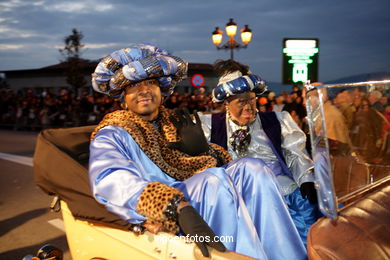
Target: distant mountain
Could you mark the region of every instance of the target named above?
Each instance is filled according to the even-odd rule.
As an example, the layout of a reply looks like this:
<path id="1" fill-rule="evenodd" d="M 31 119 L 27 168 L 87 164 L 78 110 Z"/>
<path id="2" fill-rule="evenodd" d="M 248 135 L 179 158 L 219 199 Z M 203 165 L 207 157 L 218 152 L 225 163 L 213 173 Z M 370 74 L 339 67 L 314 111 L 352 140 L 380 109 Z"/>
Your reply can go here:
<path id="1" fill-rule="evenodd" d="M 347 83 L 360 82 L 367 81 L 386 80 L 390 80 L 390 72 L 371 72 L 373 73 L 368 73 L 355 75 L 341 78 L 329 81 L 325 81 L 324 83 L 328 84 L 343 83 Z M 289 93 L 292 91 L 292 85 L 284 85 L 280 83 L 276 82 L 267 82 L 268 88 L 269 86 L 268 91 L 273 92 L 275 92 L 276 95 L 280 95 L 283 91 L 285 91 Z"/>
<path id="2" fill-rule="evenodd" d="M 390 72 L 371 72 L 373 73 L 368 73 L 355 75 L 347 77 L 336 79 L 331 81 L 323 82 L 326 83 L 330 84 L 333 83 L 349 83 L 367 81 L 386 80 L 386 79 L 389 80 L 390 78 Z"/>

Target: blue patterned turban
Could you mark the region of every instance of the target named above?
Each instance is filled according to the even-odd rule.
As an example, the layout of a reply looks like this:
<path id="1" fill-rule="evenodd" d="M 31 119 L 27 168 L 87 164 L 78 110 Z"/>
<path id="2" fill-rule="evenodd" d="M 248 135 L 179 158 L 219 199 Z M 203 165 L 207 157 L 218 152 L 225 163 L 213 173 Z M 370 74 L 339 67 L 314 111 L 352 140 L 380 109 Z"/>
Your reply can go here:
<path id="1" fill-rule="evenodd" d="M 167 51 L 160 49 L 155 46 L 143 44 L 138 44 L 114 52 L 103 58 L 97 66 L 92 76 L 92 84 L 95 91 L 106 94 L 116 98 L 122 98 L 124 89 L 131 84 L 150 78 L 156 78 L 159 82 L 162 95 L 166 97 L 170 95 L 177 83 L 187 76 L 188 63 L 178 57 L 170 55 Z"/>
<path id="2" fill-rule="evenodd" d="M 259 76 L 252 74 L 242 76 L 242 73 L 240 71 L 236 71 L 225 75 L 221 77 L 216 88 L 214 88 L 212 92 L 212 96 L 213 102 L 218 103 L 222 102 L 229 97 L 242 93 L 246 92 L 251 91 L 255 92 L 257 96 L 261 95 L 263 93 L 267 90 L 267 87 L 264 80 L 262 80 Z"/>

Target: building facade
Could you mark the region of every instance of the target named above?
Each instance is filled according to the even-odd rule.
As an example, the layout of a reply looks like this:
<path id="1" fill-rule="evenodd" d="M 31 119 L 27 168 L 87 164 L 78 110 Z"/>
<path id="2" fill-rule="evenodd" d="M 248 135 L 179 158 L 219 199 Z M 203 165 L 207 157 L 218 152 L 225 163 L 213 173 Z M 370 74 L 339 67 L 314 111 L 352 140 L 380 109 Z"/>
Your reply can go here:
<path id="1" fill-rule="evenodd" d="M 9 87 L 16 92 L 21 90 L 32 89 L 35 93 L 40 93 L 49 89 L 53 90 L 57 92 L 61 89 L 73 89 L 66 81 L 66 75 L 67 63 L 63 62 L 58 64 L 37 69 L 4 71 L 1 71 Z M 192 93 L 196 89 L 191 82 L 192 77 L 199 74 L 203 76 L 204 80 L 204 87 L 208 93 L 217 85 L 217 78 L 210 64 L 194 63 L 189 63 L 188 70 L 188 78 L 179 83 L 175 90 L 181 94 L 184 93 Z M 91 81 L 91 75 L 94 71 L 99 61 L 82 60 L 79 68 L 82 72 L 85 78 L 86 85 L 84 89 L 92 90 Z"/>

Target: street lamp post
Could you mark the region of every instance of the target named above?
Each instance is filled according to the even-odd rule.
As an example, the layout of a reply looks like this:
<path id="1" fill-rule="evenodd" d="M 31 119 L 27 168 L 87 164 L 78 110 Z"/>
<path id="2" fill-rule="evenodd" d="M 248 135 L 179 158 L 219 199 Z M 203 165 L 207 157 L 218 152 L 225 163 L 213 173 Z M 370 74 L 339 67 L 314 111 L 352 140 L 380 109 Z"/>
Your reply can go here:
<path id="1" fill-rule="evenodd" d="M 252 35 L 252 31 L 249 29 L 248 25 L 245 25 L 243 29 L 239 30 L 241 31 L 241 39 L 243 43 L 244 44 L 241 44 L 234 39 L 235 36 L 237 31 L 237 25 L 233 20 L 231 17 L 229 21 L 226 25 L 226 34 L 228 35 L 229 39 L 227 42 L 222 45 L 221 44 L 223 36 L 223 31 L 218 28 L 220 27 L 216 27 L 215 29 L 212 33 L 212 40 L 213 42 L 216 46 L 218 50 L 223 49 L 230 49 L 230 54 L 232 61 L 233 59 L 233 49 L 247 48 L 247 46 L 251 40 Z"/>

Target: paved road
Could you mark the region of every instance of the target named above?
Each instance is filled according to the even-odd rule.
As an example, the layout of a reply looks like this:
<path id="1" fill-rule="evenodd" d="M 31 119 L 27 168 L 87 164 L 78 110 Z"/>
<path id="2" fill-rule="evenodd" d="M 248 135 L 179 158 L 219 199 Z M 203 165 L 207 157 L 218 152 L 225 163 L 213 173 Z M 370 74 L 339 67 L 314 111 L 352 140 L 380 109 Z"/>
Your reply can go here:
<path id="1" fill-rule="evenodd" d="M 0 260 L 6 259 L 15 260 L 21 259 L 28 254 L 35 254 L 40 247 L 49 243 L 63 250 L 65 260 L 71 260 L 65 234 L 61 229 L 61 214 L 50 212 L 49 207 L 52 198 L 47 195 L 34 184 L 33 177 L 32 159 L 37 133 L 8 131 L 0 130 Z M 54 224 L 60 224 L 58 229 Z"/>

